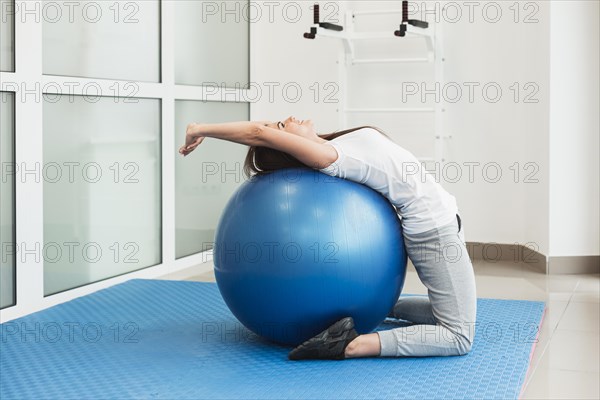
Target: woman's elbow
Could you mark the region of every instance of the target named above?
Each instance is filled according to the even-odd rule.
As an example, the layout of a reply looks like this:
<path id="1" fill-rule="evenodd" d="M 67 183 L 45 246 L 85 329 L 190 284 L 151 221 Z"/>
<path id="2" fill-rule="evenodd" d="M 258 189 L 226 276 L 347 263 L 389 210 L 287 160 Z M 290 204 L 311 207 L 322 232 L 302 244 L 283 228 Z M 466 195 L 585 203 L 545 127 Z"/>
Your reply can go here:
<path id="1" fill-rule="evenodd" d="M 264 146 L 264 125 L 257 123 L 255 123 L 251 126 L 248 141 L 248 145 L 253 146 Z"/>

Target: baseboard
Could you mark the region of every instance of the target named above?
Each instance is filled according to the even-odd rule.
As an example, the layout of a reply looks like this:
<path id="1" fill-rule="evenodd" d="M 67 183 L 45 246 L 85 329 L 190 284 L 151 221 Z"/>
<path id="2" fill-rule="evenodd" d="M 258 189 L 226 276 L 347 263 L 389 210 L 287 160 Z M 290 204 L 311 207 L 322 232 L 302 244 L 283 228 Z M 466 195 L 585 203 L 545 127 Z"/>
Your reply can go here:
<path id="1" fill-rule="evenodd" d="M 491 262 L 495 262 L 500 261 L 526 264 L 536 271 L 546 274 L 548 272 L 547 263 L 547 256 L 526 246 L 519 244 L 486 243 L 478 242 L 467 242 L 466 245 L 469 255 L 472 260 L 483 260 Z"/>
<path id="2" fill-rule="evenodd" d="M 600 273 L 600 256 L 596 255 L 592 256 L 553 256 L 549 257 L 539 252 L 521 244 L 505 244 L 495 243 L 467 242 L 466 244 L 469 255 L 472 260 L 483 260 L 491 262 L 495 262 L 499 261 L 521 263 L 526 264 L 533 269 L 542 273 L 555 275 L 562 274 L 593 274 Z"/>
<path id="3" fill-rule="evenodd" d="M 596 255 L 597 256 L 553 256 L 549 257 L 548 266 L 548 274 L 596 274 L 600 273 L 600 256 Z"/>

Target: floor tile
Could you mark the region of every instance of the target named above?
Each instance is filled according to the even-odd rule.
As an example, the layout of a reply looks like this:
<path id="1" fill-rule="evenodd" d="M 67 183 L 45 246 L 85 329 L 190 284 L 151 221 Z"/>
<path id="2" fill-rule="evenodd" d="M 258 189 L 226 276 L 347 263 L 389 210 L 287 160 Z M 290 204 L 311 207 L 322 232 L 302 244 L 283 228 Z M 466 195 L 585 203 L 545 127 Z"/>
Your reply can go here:
<path id="1" fill-rule="evenodd" d="M 576 288 L 573 297 L 572 301 L 577 302 L 585 302 L 600 303 L 600 275 L 581 275 Z"/>
<path id="2" fill-rule="evenodd" d="M 596 303 L 600 303 L 600 293 L 588 292 L 577 292 L 577 291 L 573 293 L 573 295 L 570 301 L 577 302 Z"/>
<path id="3" fill-rule="evenodd" d="M 553 369 L 536 372 L 533 378 L 526 387 L 522 397 L 524 399 L 596 399 L 600 398 L 600 386 L 598 382 L 598 374 L 593 372 L 581 372 Z"/>
<path id="4" fill-rule="evenodd" d="M 212 261 L 209 263 L 205 263 L 178 271 L 159 277 L 159 279 L 166 280 L 195 280 L 193 279 L 189 279 L 197 275 L 205 273 L 207 271 L 212 271 L 213 267 Z"/>
<path id="5" fill-rule="evenodd" d="M 557 329 L 560 330 L 564 329 L 569 330 L 596 332 L 596 333 L 600 332 L 600 303 L 588 302 L 570 302 L 567 307 L 563 317 L 558 325 Z"/>
<path id="6" fill-rule="evenodd" d="M 213 270 L 206 272 L 189 278 L 188 280 L 192 281 L 209 282 L 216 282 L 214 272 Z"/>
<path id="7" fill-rule="evenodd" d="M 531 372 L 535 371 L 544 352 L 547 348 L 559 322 L 560 319 L 563 315 L 566 309 L 568 302 L 562 301 L 551 301 L 546 304 L 546 309 L 542 324 L 539 330 L 539 333 L 534 353 L 531 361 L 530 370 Z"/>
<path id="8" fill-rule="evenodd" d="M 477 293 L 478 297 L 482 297 L 504 299 L 518 299 L 538 301 L 546 301 L 547 297 L 547 292 L 524 278 L 482 275 L 476 275 L 476 279 Z"/>
<path id="9" fill-rule="evenodd" d="M 549 344 L 543 354 L 534 373 L 534 374 L 541 370 L 556 369 L 575 371 L 580 371 L 600 373 L 600 351 L 599 334 L 596 332 L 591 332 L 572 330 L 559 330 L 557 329 L 552 336 Z"/>
<path id="10" fill-rule="evenodd" d="M 579 275 L 579 283 L 576 290 L 578 292 L 589 292 L 600 293 L 600 274 L 586 274 L 584 275 Z"/>

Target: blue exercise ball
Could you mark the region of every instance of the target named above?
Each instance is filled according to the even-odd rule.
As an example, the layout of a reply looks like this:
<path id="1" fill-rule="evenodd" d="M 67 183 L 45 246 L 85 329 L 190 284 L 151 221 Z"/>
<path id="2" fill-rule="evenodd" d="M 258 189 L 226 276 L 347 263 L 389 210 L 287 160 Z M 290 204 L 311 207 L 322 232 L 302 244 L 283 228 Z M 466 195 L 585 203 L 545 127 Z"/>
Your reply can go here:
<path id="1" fill-rule="evenodd" d="M 332 177 L 311 169 L 293 168 L 256 176 L 247 181 L 234 193 L 222 213 L 216 232 L 214 251 L 215 276 L 221 294 L 228 307 L 243 325 L 255 333 L 277 343 L 288 345 L 297 345 L 315 335 L 343 317 L 350 316 L 354 318 L 357 332 L 364 333 L 370 332 L 382 322 L 394 306 L 404 284 L 407 260 L 400 222 L 393 206 L 380 194 L 366 186 L 346 180 Z"/>

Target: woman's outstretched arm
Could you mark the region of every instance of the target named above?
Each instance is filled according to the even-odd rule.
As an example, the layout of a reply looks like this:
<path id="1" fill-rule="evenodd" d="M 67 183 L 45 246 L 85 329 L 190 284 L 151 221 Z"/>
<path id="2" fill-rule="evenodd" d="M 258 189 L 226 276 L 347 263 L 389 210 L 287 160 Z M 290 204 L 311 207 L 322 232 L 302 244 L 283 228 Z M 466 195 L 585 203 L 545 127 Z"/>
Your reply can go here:
<path id="1" fill-rule="evenodd" d="M 191 152 L 207 137 L 216 138 L 250 146 L 259 146 L 272 148 L 287 153 L 291 155 L 309 167 L 319 169 L 329 166 L 337 159 L 337 152 L 332 146 L 307 139 L 300 136 L 266 126 L 264 122 L 243 121 L 237 122 L 214 124 L 190 124 L 187 128 L 185 145 L 180 148 L 179 152 L 185 156 Z"/>
<path id="2" fill-rule="evenodd" d="M 250 146 L 258 145 L 256 139 L 260 125 L 264 126 L 261 122 L 249 121 L 209 124 L 203 124 L 193 123 L 188 125 L 186 131 L 186 145 L 181 149 L 193 151 L 199 143 L 195 143 L 200 139 L 211 137 L 229 141 Z"/>

